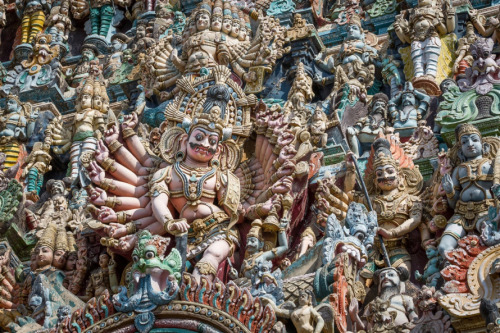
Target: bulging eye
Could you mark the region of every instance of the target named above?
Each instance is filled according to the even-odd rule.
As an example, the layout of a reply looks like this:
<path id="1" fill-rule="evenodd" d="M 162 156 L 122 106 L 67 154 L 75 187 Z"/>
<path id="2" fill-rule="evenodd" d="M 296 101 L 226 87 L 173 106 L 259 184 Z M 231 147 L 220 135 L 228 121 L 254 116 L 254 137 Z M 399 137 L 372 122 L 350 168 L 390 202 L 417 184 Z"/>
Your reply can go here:
<path id="1" fill-rule="evenodd" d="M 133 255 L 132 259 L 133 259 L 134 262 L 138 262 L 139 261 L 139 257 L 137 255 Z"/>
<path id="2" fill-rule="evenodd" d="M 216 140 L 214 139 L 213 139 L 210 141 L 211 145 L 215 145 L 216 144 Z"/>
<path id="3" fill-rule="evenodd" d="M 201 134 L 197 134 L 195 138 L 197 139 L 195 140 L 201 141 L 203 138 Z"/>
<path id="4" fill-rule="evenodd" d="M 156 256 L 155 255 L 153 251 L 147 251 L 145 255 L 146 258 L 148 259 L 152 259 Z"/>

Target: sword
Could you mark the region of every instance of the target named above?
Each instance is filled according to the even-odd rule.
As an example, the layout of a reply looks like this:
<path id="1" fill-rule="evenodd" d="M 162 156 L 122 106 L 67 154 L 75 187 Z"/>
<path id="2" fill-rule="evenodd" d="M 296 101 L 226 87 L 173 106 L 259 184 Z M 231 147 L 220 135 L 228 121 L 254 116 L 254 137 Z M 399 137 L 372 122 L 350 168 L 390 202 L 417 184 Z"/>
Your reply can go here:
<path id="1" fill-rule="evenodd" d="M 353 153 L 351 156 L 356 170 L 356 173 L 358 177 L 358 181 L 363 191 L 368 207 L 370 211 L 373 211 L 373 207 L 365 184 L 360 172 L 356 157 Z M 378 234 L 380 235 L 378 235 L 383 258 L 385 263 L 387 267 L 391 267 L 391 265 L 387 251 L 384 242 L 382 235 Z M 377 229 L 378 227 L 378 218 L 377 220 Z"/>

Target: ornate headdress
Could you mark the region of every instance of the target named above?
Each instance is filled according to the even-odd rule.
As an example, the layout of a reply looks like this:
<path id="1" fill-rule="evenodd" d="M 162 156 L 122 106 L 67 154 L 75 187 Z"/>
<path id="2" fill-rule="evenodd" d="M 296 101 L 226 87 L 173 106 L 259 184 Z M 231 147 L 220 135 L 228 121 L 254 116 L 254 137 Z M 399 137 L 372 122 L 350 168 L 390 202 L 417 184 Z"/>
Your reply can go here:
<path id="1" fill-rule="evenodd" d="M 45 246 L 50 248 L 53 250 L 55 249 L 56 241 L 57 227 L 53 224 L 49 224 L 45 229 L 42 234 L 42 235 L 37 243 L 36 247 L 40 247 Z"/>
<path id="2" fill-rule="evenodd" d="M 56 242 L 54 250 L 62 250 L 66 252 L 68 252 L 68 242 L 67 235 L 66 231 L 62 228 L 61 228 L 57 230 Z"/>
<path id="3" fill-rule="evenodd" d="M 226 0 L 224 3 L 223 17 L 231 18 L 232 19 L 231 5 L 230 1 Z"/>
<path id="4" fill-rule="evenodd" d="M 262 241 L 263 240 L 262 229 L 262 222 L 260 219 L 256 219 L 251 223 L 251 227 L 247 235 L 247 239 L 251 237 L 254 237 Z"/>
<path id="5" fill-rule="evenodd" d="M 395 160 L 392 155 L 391 150 L 391 146 L 388 140 L 383 138 L 379 138 L 373 143 L 372 148 L 375 153 L 374 157 L 373 168 L 376 169 L 381 166 L 387 165 L 391 165 L 395 167 L 395 168 L 399 170 L 399 161 Z"/>
<path id="6" fill-rule="evenodd" d="M 459 142 L 461 137 L 466 134 L 477 134 L 481 139 L 482 137 L 481 133 L 477 127 L 471 124 L 467 123 L 463 124 L 462 124 L 455 128 L 455 133 L 456 141 Z"/>
<path id="7" fill-rule="evenodd" d="M 212 13 L 212 6 L 210 1 L 208 0 L 204 0 L 199 6 L 196 17 L 197 16 L 202 14 L 203 13 L 207 13 L 210 17 Z"/>
<path id="8" fill-rule="evenodd" d="M 223 5 L 222 0 L 216 0 L 214 3 L 213 9 L 212 12 L 212 16 L 218 16 L 222 17 L 223 15 Z"/>
<path id="9" fill-rule="evenodd" d="M 361 18 L 357 15 L 352 15 L 350 19 L 349 20 L 349 25 L 355 25 L 362 29 Z"/>

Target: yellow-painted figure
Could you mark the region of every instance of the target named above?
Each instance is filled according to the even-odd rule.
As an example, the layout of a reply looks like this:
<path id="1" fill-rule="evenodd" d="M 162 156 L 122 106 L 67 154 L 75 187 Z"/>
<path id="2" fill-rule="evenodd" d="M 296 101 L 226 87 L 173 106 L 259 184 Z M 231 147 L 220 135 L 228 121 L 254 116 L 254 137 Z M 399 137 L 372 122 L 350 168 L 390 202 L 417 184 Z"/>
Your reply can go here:
<path id="1" fill-rule="evenodd" d="M 51 2 L 46 0 L 16 0 L 16 4 L 17 12 L 18 16 L 22 19 L 22 34 L 21 43 L 31 43 L 34 37 L 43 30 L 44 22 L 45 24 L 46 15 L 45 13 L 49 11 L 51 6 Z"/>

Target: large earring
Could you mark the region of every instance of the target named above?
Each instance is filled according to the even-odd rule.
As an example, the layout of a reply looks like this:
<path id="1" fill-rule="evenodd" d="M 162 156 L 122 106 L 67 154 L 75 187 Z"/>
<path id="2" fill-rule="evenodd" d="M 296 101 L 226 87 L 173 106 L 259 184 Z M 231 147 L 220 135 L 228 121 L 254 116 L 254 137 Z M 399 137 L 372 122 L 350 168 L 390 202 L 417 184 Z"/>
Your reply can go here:
<path id="1" fill-rule="evenodd" d="M 175 156 L 176 161 L 179 162 L 183 161 L 185 157 L 185 153 L 182 151 L 178 151 Z"/>
<path id="2" fill-rule="evenodd" d="M 217 168 L 221 167 L 220 166 L 220 164 L 219 160 L 214 158 L 214 159 L 211 160 L 211 166 Z"/>

